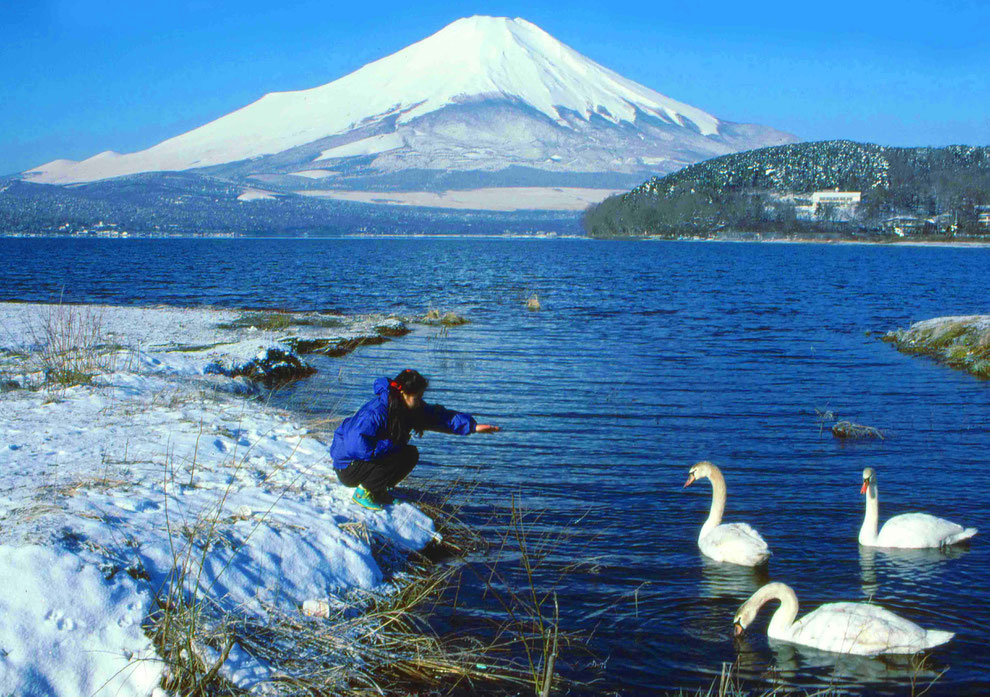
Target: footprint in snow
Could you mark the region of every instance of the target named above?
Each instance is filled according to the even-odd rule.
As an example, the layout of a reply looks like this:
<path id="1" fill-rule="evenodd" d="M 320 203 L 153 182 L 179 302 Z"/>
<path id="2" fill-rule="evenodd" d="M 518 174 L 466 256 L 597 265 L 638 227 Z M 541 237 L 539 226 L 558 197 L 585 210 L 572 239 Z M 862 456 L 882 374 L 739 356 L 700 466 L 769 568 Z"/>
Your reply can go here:
<path id="1" fill-rule="evenodd" d="M 54 623 L 57 629 L 61 631 L 70 631 L 74 629 L 76 625 L 74 620 L 65 616 L 60 610 L 49 610 L 45 615 L 45 620 Z"/>

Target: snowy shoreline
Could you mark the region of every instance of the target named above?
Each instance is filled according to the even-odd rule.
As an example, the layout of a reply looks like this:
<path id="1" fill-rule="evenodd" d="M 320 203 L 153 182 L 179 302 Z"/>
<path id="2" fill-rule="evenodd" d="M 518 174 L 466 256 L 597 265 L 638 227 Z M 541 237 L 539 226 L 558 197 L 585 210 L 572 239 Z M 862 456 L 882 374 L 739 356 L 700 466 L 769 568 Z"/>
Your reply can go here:
<path id="1" fill-rule="evenodd" d="M 347 347 L 404 333 L 403 321 L 382 316 L 354 318 L 194 309 L 0 303 L 0 617 L 0 694 L 111 695 L 165 694 L 160 687 L 170 663 L 149 635 L 164 598 L 186 597 L 208 609 L 207 616 L 235 615 L 249 622 L 325 622 L 304 616 L 300 608 L 349 608 L 356 594 L 388 590 L 389 569 L 383 569 L 372 545 L 384 543 L 399 556 L 421 549 L 437 537 L 433 521 L 411 503 L 400 503 L 379 514 L 356 507 L 333 473 L 327 434 L 311 431 L 287 414 L 243 396 L 259 393 L 256 382 L 235 374 L 249 364 L 263 371 L 300 358 L 293 347 L 303 341 L 320 347 Z M 286 674 L 233 638 L 218 674 L 238 687 L 261 695 Z M 267 329 L 251 326 L 254 318 L 278 325 Z"/>

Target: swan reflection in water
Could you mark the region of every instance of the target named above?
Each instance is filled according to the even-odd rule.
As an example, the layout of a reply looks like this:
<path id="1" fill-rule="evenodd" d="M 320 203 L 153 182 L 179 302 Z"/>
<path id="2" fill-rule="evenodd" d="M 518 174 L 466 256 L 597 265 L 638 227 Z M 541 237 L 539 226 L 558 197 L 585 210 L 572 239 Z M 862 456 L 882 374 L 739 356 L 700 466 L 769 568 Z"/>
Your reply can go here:
<path id="1" fill-rule="evenodd" d="M 967 545 L 958 545 L 940 548 L 908 549 L 867 547 L 859 545 L 859 561 L 863 594 L 868 598 L 877 595 L 879 590 L 878 571 L 882 571 L 887 577 L 896 579 L 909 585 L 927 586 L 940 570 L 943 562 L 960 557 L 969 551 Z"/>
<path id="2" fill-rule="evenodd" d="M 887 654 L 873 657 L 829 652 L 770 639 L 769 643 L 773 656 L 771 670 L 785 680 L 800 678 L 804 683 L 811 674 L 822 680 L 820 687 L 840 687 L 844 682 L 856 687 L 865 682 L 898 682 L 917 685 L 921 688 L 933 682 L 944 672 L 944 668 L 937 665 L 930 655 L 922 654 L 909 655 Z"/>
<path id="3" fill-rule="evenodd" d="M 705 598 L 729 598 L 743 600 L 769 581 L 769 576 L 767 566 L 748 567 L 732 564 L 727 564 L 714 561 L 701 555 L 702 567 L 702 576 L 699 596 Z"/>
<path id="4" fill-rule="evenodd" d="M 736 659 L 735 666 L 740 677 L 746 680 L 767 681 L 775 686 L 800 686 L 804 688 L 823 689 L 862 688 L 864 683 L 892 683 L 917 685 L 921 689 L 937 680 L 945 671 L 945 666 L 937 664 L 931 656 L 923 653 L 911 655 L 889 654 L 874 656 L 835 653 L 767 638 L 769 650 L 754 636 L 743 634 L 733 638 Z"/>
<path id="5" fill-rule="evenodd" d="M 749 567 L 718 562 L 701 555 L 701 573 L 697 597 L 701 600 L 692 604 L 692 611 L 684 616 L 684 631 L 694 638 L 708 643 L 722 644 L 732 637 L 731 619 L 740 602 L 749 596 L 768 581 L 767 566 Z"/>

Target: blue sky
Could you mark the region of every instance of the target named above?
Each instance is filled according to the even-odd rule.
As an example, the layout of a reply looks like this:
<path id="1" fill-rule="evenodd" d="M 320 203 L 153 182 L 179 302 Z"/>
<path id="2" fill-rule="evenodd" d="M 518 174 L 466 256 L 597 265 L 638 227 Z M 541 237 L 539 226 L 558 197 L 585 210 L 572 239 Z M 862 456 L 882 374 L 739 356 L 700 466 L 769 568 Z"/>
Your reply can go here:
<path id="1" fill-rule="evenodd" d="M 143 149 L 235 110 L 272 91 L 303 89 L 326 83 L 431 34 L 459 17 L 480 14 L 526 18 L 583 54 L 633 80 L 727 120 L 765 124 L 810 140 L 841 138 L 891 145 L 990 144 L 990 3 L 985 0 L 837 0 L 821 3 L 657 0 L 614 3 L 593 0 L 468 3 L 377 1 L 365 3 L 302 0 L 221 2 L 209 0 L 0 0 L 0 174 L 17 172 L 60 157 L 82 159 L 108 149 L 126 153 Z"/>

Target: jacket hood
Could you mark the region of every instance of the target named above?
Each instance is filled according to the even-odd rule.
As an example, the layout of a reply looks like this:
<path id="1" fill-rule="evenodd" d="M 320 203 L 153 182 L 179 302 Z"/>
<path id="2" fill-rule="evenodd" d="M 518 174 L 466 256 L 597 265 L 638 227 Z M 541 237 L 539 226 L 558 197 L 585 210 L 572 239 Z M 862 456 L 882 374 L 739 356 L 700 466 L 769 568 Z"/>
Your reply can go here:
<path id="1" fill-rule="evenodd" d="M 385 395 L 386 397 L 388 392 L 390 383 L 390 379 L 386 377 L 380 377 L 374 380 L 373 387 L 374 393 L 379 396 Z"/>

